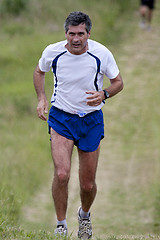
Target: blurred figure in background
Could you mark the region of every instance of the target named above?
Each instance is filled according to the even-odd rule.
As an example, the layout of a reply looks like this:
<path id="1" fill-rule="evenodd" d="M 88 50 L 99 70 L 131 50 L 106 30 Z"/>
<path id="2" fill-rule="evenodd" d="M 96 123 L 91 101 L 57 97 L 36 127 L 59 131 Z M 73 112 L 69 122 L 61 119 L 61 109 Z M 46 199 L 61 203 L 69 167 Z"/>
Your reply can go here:
<path id="1" fill-rule="evenodd" d="M 151 22 L 152 20 L 153 10 L 155 6 L 155 0 L 141 0 L 140 3 L 140 14 L 141 20 L 139 25 L 141 29 L 144 29 L 151 30 Z"/>

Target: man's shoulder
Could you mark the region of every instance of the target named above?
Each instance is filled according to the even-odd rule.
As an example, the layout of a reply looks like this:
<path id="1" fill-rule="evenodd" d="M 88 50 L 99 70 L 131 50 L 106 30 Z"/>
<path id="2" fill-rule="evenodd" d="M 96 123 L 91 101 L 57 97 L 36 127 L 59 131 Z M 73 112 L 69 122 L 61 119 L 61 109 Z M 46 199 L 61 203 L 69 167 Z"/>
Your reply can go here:
<path id="1" fill-rule="evenodd" d="M 60 54 L 60 53 L 65 51 L 66 50 L 65 46 L 66 44 L 66 40 L 59 42 L 50 44 L 44 49 L 43 54 L 48 55 L 55 55 Z"/>
<path id="2" fill-rule="evenodd" d="M 65 46 L 67 42 L 66 41 L 65 39 L 64 41 L 62 41 L 50 44 L 44 49 L 50 51 L 55 50 L 65 50 Z"/>
<path id="3" fill-rule="evenodd" d="M 94 51 L 99 52 L 108 52 L 109 50 L 107 47 L 100 43 L 94 40 L 89 39 L 89 43 L 88 41 L 89 45 L 89 51 L 93 51 L 94 53 Z"/>

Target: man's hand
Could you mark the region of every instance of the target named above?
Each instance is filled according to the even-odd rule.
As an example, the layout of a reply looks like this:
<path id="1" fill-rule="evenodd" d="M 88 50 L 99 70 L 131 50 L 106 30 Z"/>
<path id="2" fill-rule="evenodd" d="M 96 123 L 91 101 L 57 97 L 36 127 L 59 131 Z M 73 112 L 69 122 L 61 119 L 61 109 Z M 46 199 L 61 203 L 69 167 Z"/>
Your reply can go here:
<path id="1" fill-rule="evenodd" d="M 39 118 L 45 121 L 47 120 L 47 116 L 44 115 L 48 113 L 48 102 L 46 98 L 45 97 L 41 99 L 40 99 L 37 106 L 37 113 Z"/>
<path id="2" fill-rule="evenodd" d="M 100 105 L 105 98 L 104 96 L 104 92 L 102 91 L 87 91 L 86 94 L 91 94 L 91 95 L 87 97 L 87 105 L 92 106 L 96 106 Z"/>
<path id="3" fill-rule="evenodd" d="M 109 97 L 111 97 L 115 95 L 123 89 L 123 81 L 121 76 L 120 73 L 119 73 L 116 78 L 112 79 L 110 79 L 110 81 L 111 85 L 107 88 L 106 89 L 109 93 Z M 104 92 L 102 91 L 87 91 L 86 94 L 90 94 L 91 95 L 87 97 L 87 105 L 92 106 L 97 106 L 101 104 L 103 100 L 105 100 Z"/>

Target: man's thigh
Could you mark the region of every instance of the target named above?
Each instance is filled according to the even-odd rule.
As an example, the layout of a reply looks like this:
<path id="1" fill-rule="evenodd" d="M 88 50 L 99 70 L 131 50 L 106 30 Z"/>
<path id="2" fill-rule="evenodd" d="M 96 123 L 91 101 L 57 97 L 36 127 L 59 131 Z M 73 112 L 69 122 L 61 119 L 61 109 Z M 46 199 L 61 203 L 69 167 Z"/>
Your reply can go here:
<path id="1" fill-rule="evenodd" d="M 59 134 L 54 130 L 51 128 L 50 132 L 51 136 L 51 150 L 53 161 L 56 169 L 57 168 L 63 168 L 68 171 L 69 171 L 71 162 L 71 158 L 74 144 L 74 141 L 67 138 Z"/>
<path id="2" fill-rule="evenodd" d="M 85 152 L 79 149 L 78 148 L 79 160 L 79 175 L 80 181 L 82 184 L 86 182 L 87 181 L 93 182 L 95 181 L 96 173 L 98 162 L 99 155 L 100 149 L 100 144 L 96 151 L 90 152 Z"/>

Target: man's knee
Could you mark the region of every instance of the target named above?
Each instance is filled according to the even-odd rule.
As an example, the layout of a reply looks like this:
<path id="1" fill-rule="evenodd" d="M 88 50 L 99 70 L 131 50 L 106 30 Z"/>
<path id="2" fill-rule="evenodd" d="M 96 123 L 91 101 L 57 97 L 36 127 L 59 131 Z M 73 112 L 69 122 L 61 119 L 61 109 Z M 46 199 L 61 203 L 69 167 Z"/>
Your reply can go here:
<path id="1" fill-rule="evenodd" d="M 80 187 L 81 187 L 81 191 L 86 192 L 88 192 L 89 193 L 90 191 L 91 193 L 94 188 L 95 188 L 96 184 L 95 182 L 84 182 L 86 183 L 82 183 Z"/>
<path id="2" fill-rule="evenodd" d="M 148 12 L 148 7 L 146 6 L 141 6 L 140 11 L 141 14 L 144 15 Z"/>
<path id="3" fill-rule="evenodd" d="M 69 180 L 70 175 L 69 172 L 70 171 L 62 170 L 57 170 L 59 171 L 55 171 L 55 176 L 58 182 L 58 183 L 63 184 L 67 184 Z"/>

